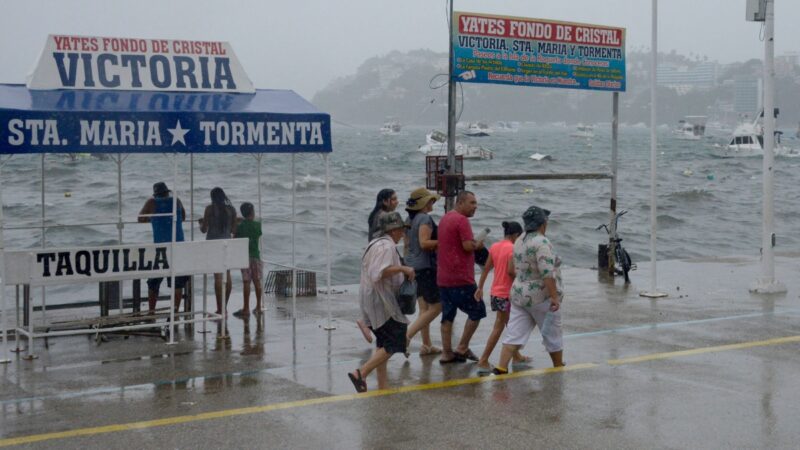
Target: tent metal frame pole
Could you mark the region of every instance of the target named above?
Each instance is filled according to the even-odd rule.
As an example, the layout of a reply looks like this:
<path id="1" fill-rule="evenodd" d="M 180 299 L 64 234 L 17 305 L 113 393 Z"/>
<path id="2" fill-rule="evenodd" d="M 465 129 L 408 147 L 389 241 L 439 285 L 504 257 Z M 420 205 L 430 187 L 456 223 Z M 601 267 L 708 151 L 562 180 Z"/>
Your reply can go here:
<path id="1" fill-rule="evenodd" d="M 337 329 L 332 324 L 331 288 L 331 255 L 330 232 L 330 163 L 328 154 L 324 154 L 323 157 L 325 165 L 325 187 L 326 191 L 325 200 L 325 222 L 326 264 L 326 284 L 327 324 L 324 330 L 331 331 Z"/>
<path id="2" fill-rule="evenodd" d="M 2 329 L 3 351 L 0 360 L 0 364 L 6 364 L 11 362 L 8 345 L 8 307 L 7 302 L 5 276 L 3 276 L 5 269 L 4 258 L 5 254 L 4 237 L 2 228 L 4 223 L 3 211 L 2 184 L 2 168 L 6 161 L 0 160 L 0 277 L 3 279 L 0 282 L 0 302 L 2 302 Z"/>
<path id="3" fill-rule="evenodd" d="M 257 192 L 258 209 L 257 211 L 259 224 L 262 222 L 262 187 L 261 170 L 263 155 L 259 153 L 254 155 L 257 162 Z M 263 239 L 259 239 L 259 255 L 263 254 L 262 249 Z M 266 311 L 265 303 L 267 302 L 261 301 L 261 312 Z M 257 289 L 262 290 L 261 295 L 263 294 L 264 285 L 260 286 L 253 286 Z"/>
<path id="4" fill-rule="evenodd" d="M 174 268 L 174 252 L 177 230 L 177 201 L 178 197 L 177 180 L 178 153 L 173 153 L 173 190 L 172 213 L 171 222 L 172 220 L 169 262 L 171 260 L 170 269 L 171 291 L 169 309 L 170 313 L 169 322 L 169 341 L 166 345 L 172 345 L 176 344 L 174 339 L 175 321 L 175 300 L 176 286 Z"/>
<path id="5" fill-rule="evenodd" d="M 650 148 L 651 152 L 650 173 L 650 245 L 651 266 L 650 271 L 650 290 L 639 294 L 644 297 L 655 298 L 666 297 L 668 294 L 657 291 L 657 198 L 656 194 L 657 188 L 657 67 L 658 50 L 657 43 L 657 24 L 658 0 L 652 0 L 651 37 L 650 91 L 651 96 L 650 113 Z"/>
<path id="6" fill-rule="evenodd" d="M 295 153 L 292 153 L 291 164 L 292 187 L 291 210 L 292 224 L 291 222 L 292 231 L 291 246 L 292 254 L 291 258 L 292 266 L 292 319 L 294 325 L 296 322 L 296 306 L 297 288 L 296 284 L 297 280 L 296 263 L 296 200 L 296 157 Z"/>
<path id="7" fill-rule="evenodd" d="M 45 158 L 46 154 L 42 152 L 41 157 L 41 223 L 42 227 L 41 236 L 41 248 L 46 248 L 46 233 L 45 222 L 46 218 L 45 201 L 45 181 L 46 175 Z M 46 324 L 46 289 L 43 285 L 41 288 L 42 302 L 41 315 L 43 324 Z M 30 315 L 31 320 L 32 322 L 32 315 Z"/>
<path id="8" fill-rule="evenodd" d="M 118 235 L 118 244 L 123 245 L 123 228 L 124 226 L 122 212 L 122 164 L 124 159 L 122 154 L 117 154 L 116 158 L 112 158 L 115 162 L 117 166 L 117 172 L 118 190 L 117 194 L 118 204 L 118 221 L 117 225 Z M 124 296 L 123 291 L 124 281 L 119 281 L 119 302 L 118 306 L 120 316 L 124 313 L 124 302 L 123 300 Z"/>

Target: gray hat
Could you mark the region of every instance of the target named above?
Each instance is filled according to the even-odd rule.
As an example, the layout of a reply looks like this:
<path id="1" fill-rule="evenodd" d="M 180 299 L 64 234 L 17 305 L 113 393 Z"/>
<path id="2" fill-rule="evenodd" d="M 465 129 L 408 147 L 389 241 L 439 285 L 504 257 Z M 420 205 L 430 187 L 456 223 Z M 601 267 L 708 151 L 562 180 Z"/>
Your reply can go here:
<path id="1" fill-rule="evenodd" d="M 381 231 L 385 234 L 395 229 L 404 228 L 405 224 L 401 216 L 398 212 L 388 212 L 390 213 L 381 214 L 379 218 L 379 224 Z"/>
<path id="2" fill-rule="evenodd" d="M 525 231 L 535 231 L 543 224 L 547 221 L 551 211 L 535 206 L 531 206 L 524 212 L 522 217 L 525 225 L 524 227 Z"/>

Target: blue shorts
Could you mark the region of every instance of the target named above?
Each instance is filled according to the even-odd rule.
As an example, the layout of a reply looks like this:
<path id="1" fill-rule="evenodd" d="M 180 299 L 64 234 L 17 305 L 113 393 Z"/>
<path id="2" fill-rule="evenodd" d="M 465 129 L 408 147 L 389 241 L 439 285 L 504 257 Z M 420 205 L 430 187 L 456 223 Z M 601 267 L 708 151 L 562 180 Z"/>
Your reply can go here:
<path id="1" fill-rule="evenodd" d="M 478 321 L 487 316 L 484 300 L 476 301 L 474 297 L 477 288 L 476 284 L 456 287 L 440 287 L 439 289 L 442 306 L 442 317 L 441 322 L 454 322 L 456 315 L 458 309 L 467 314 L 469 320 Z"/>

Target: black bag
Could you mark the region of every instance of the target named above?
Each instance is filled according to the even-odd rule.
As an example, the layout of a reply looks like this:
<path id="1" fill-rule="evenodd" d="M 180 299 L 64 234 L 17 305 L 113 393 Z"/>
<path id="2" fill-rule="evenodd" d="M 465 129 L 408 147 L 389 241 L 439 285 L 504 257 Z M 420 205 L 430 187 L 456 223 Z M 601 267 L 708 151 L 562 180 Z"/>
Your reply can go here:
<path id="1" fill-rule="evenodd" d="M 475 250 L 474 255 L 475 263 L 482 268 L 484 267 L 488 259 L 489 255 L 489 251 L 484 247 Z"/>
<path id="2" fill-rule="evenodd" d="M 401 285 L 398 292 L 397 297 L 398 304 L 402 313 L 405 315 L 413 315 L 416 311 L 417 287 L 416 281 L 411 281 L 406 278 Z"/>

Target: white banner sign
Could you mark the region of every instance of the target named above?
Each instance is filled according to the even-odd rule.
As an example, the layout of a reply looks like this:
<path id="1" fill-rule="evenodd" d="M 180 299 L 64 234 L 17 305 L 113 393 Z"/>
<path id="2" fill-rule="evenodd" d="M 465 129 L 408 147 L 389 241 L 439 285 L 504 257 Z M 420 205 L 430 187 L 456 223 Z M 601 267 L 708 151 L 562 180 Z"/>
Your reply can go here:
<path id="1" fill-rule="evenodd" d="M 223 272 L 227 270 L 248 267 L 248 239 L 219 240 L 175 243 L 174 254 L 170 259 L 170 243 L 55 249 L 39 249 L 31 251 L 14 251 L 5 253 L 5 284 L 10 285 L 26 284 L 35 285 L 48 285 L 150 278 L 170 276 L 172 270 L 176 276 Z"/>
<path id="2" fill-rule="evenodd" d="M 77 89 L 169 91 L 254 93 L 255 90 L 228 42 L 125 38 L 50 35 L 34 72 L 28 81 L 27 88 L 35 90 Z"/>

